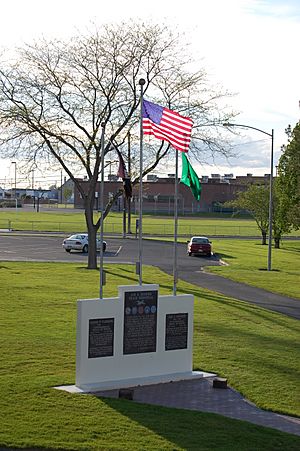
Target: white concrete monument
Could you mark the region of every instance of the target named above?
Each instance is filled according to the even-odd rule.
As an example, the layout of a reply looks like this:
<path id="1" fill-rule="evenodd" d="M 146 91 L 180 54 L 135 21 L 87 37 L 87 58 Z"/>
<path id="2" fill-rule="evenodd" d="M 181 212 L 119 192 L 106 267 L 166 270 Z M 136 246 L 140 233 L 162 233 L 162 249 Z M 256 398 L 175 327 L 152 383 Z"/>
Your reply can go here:
<path id="1" fill-rule="evenodd" d="M 159 296 L 158 292 L 159 288 L 155 283 L 150 285 L 119 286 L 119 296 L 115 298 L 79 300 L 77 304 L 76 382 L 75 386 L 63 386 L 58 388 L 73 392 L 91 392 L 189 379 L 203 377 L 203 372 L 192 372 L 193 331 L 193 319 L 194 297 L 188 294 L 173 296 L 174 295 Z"/>

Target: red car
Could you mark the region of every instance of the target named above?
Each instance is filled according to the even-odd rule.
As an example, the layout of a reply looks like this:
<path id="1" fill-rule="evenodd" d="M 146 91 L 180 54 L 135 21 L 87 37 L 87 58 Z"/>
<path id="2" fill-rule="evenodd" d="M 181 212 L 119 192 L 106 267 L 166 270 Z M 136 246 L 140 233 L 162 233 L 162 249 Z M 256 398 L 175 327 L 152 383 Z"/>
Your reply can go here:
<path id="1" fill-rule="evenodd" d="M 212 254 L 212 248 L 211 243 L 207 237 L 199 236 L 194 236 L 196 237 L 192 237 L 188 243 L 188 245 L 187 252 L 189 256 L 194 255 L 204 255 L 211 256 Z"/>

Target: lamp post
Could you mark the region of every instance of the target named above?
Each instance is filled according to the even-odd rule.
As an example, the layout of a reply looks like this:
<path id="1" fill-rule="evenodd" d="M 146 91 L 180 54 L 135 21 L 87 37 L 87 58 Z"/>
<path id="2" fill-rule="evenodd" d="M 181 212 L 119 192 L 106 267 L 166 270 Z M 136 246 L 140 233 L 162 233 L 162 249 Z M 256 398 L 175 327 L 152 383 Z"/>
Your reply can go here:
<path id="1" fill-rule="evenodd" d="M 273 165 L 274 143 L 274 129 L 272 129 L 271 133 L 265 131 L 255 127 L 247 125 L 231 123 L 224 123 L 223 126 L 228 127 L 238 127 L 256 130 L 270 137 L 271 139 L 271 144 L 270 167 L 270 182 L 269 205 L 269 234 L 268 251 L 268 255 L 267 270 L 271 272 L 272 262 L 272 227 L 273 213 L 272 209 L 273 197 Z"/>
<path id="2" fill-rule="evenodd" d="M 32 191 L 33 205 L 34 211 L 35 209 L 35 199 L 34 184 L 34 168 L 32 171 Z"/>
<path id="3" fill-rule="evenodd" d="M 62 205 L 63 201 L 63 173 L 61 169 L 60 174 L 60 202 Z M 66 205 L 65 206 L 66 208 Z"/>
<path id="4" fill-rule="evenodd" d="M 16 180 L 17 168 L 17 163 L 14 161 L 11 163 L 15 165 L 14 177 L 15 179 L 15 185 L 14 189 L 15 193 L 15 202 L 16 214 L 17 212 L 17 193 L 16 182 L 17 184 Z"/>
<path id="5" fill-rule="evenodd" d="M 105 167 L 109 166 L 109 171 L 108 180 L 111 181 L 111 166 L 114 162 L 110 160 L 108 160 L 104 163 L 106 163 Z"/>
<path id="6" fill-rule="evenodd" d="M 128 141 L 128 155 L 127 153 L 128 161 L 128 175 L 131 180 L 131 135 L 129 130 L 127 135 Z M 132 198 L 129 197 L 128 199 L 127 206 L 128 217 L 127 218 L 127 230 L 130 235 L 131 233 L 131 204 Z"/>

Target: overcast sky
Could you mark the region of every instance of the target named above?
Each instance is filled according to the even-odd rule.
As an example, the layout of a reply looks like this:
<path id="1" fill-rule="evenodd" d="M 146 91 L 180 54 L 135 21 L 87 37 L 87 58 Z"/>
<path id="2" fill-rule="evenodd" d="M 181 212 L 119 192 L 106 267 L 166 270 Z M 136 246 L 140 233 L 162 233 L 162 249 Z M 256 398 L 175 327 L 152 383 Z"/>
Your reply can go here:
<path id="1" fill-rule="evenodd" d="M 200 68 L 204 66 L 213 82 L 221 83 L 224 88 L 237 94 L 230 102 L 233 108 L 241 112 L 234 122 L 249 125 L 265 130 L 270 133 L 273 127 L 275 134 L 275 166 L 280 154 L 280 146 L 286 142 L 284 130 L 288 124 L 295 125 L 300 116 L 299 106 L 300 94 L 299 32 L 300 28 L 300 0 L 185 0 L 153 0 L 146 2 L 131 0 L 117 0 L 110 2 L 95 0 L 54 0 L 45 2 L 40 0 L 11 0 L 7 2 L 1 2 L 0 29 L 0 42 L 2 47 L 13 47 L 40 37 L 66 37 L 89 28 L 92 22 L 98 24 L 135 18 L 147 18 L 157 22 L 163 22 L 186 34 L 186 39 L 192 42 L 192 49 Z M 232 173 L 236 175 L 251 173 L 259 175 L 270 172 L 270 138 L 260 133 L 244 131 L 237 147 L 239 158 L 226 161 L 217 161 L 215 165 L 196 168 L 199 175 L 209 175 L 213 173 Z M 0 186 L 3 185 L 3 179 L 13 177 L 14 169 L 10 162 L 0 161 Z"/>

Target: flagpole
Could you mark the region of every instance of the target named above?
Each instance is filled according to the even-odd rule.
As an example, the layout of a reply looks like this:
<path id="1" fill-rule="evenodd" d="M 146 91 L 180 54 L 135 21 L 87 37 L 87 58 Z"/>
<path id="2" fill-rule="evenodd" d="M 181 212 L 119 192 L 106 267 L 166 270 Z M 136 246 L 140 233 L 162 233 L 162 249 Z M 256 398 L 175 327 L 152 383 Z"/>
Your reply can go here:
<path id="1" fill-rule="evenodd" d="M 131 146 L 130 133 L 129 131 L 127 136 L 128 138 L 128 175 L 131 181 Z M 131 198 L 129 198 L 127 204 L 127 208 L 128 214 L 127 218 L 128 222 L 127 223 L 127 233 L 130 234 L 131 234 Z"/>
<path id="2" fill-rule="evenodd" d="M 100 295 L 100 299 L 103 299 L 103 285 L 105 284 L 105 280 L 103 268 L 103 226 L 104 220 L 103 222 L 104 198 L 104 141 L 105 127 L 105 123 L 100 124 L 102 128 L 101 139 L 101 171 L 100 198 L 100 207 L 101 211 L 100 224 Z"/>
<path id="3" fill-rule="evenodd" d="M 139 275 L 139 285 L 142 285 L 142 216 L 143 198 L 142 200 L 143 190 L 142 180 L 143 174 L 143 117 L 142 113 L 143 109 L 143 88 L 145 81 L 142 77 L 139 81 L 140 89 L 140 165 L 139 188 L 139 260 L 137 266 L 136 271 Z"/>
<path id="4" fill-rule="evenodd" d="M 178 277 L 177 264 L 177 247 L 178 225 L 178 151 L 176 148 L 175 155 L 175 182 L 174 205 L 174 238 L 173 261 L 173 295 L 176 296 L 177 290 L 177 281 Z"/>

